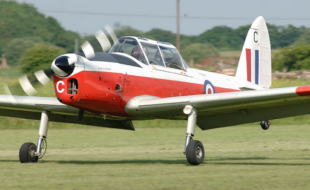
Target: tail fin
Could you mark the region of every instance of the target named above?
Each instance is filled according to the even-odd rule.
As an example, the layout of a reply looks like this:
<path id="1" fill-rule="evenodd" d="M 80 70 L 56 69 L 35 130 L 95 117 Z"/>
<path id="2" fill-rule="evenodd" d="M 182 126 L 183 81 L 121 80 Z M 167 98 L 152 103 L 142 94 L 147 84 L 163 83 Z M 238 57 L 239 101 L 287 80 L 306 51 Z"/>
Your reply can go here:
<path id="1" fill-rule="evenodd" d="M 248 32 L 241 54 L 236 74 L 237 78 L 251 82 L 251 83 L 259 85 L 265 88 L 270 88 L 272 80 L 271 75 L 271 51 L 269 35 L 267 27 L 264 19 L 261 15 L 260 17 L 256 18 Z"/>

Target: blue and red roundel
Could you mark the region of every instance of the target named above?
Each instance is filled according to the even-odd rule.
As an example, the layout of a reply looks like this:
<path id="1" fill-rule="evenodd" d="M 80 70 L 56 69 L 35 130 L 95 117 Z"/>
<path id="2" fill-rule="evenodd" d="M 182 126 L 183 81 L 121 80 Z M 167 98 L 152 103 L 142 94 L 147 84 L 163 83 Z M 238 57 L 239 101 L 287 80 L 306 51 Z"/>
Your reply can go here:
<path id="1" fill-rule="evenodd" d="M 212 94 L 216 93 L 215 90 L 214 86 L 213 85 L 210 81 L 206 80 L 205 79 L 204 86 L 204 94 Z"/>

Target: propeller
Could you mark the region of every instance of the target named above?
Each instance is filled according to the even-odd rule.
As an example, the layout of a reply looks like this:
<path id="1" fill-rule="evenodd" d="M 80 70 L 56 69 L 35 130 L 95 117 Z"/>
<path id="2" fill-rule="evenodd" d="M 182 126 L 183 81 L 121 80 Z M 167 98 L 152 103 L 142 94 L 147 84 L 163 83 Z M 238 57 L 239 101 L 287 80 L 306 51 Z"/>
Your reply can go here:
<path id="1" fill-rule="evenodd" d="M 21 76 L 18 80 L 21 87 L 25 93 L 29 96 L 33 95 L 38 92 L 34 87 L 39 83 L 45 85 L 49 83 L 51 76 L 55 75 L 61 77 L 66 77 L 72 74 L 74 70 L 77 59 L 77 54 L 66 54 L 56 58 L 53 62 L 51 68 L 47 70 L 40 70 L 33 73 L 29 75 L 25 75 Z M 95 37 L 99 43 L 101 47 L 103 52 L 107 52 L 111 48 L 111 44 L 108 35 L 112 40 L 114 44 L 117 40 L 117 37 L 109 25 L 104 27 L 104 31 L 100 30 L 95 33 Z M 93 46 L 86 40 L 81 46 L 82 51 L 87 59 L 93 58 L 95 56 L 95 52 Z M 3 87 L 6 94 L 11 97 L 11 102 L 13 105 L 16 101 L 9 88 L 6 83 Z"/>

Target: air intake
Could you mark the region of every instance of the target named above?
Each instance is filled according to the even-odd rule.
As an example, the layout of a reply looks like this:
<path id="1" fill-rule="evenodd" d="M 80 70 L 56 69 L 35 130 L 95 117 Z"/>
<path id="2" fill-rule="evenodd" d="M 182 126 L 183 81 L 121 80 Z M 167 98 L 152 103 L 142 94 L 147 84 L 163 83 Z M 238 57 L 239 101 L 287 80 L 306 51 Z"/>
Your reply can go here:
<path id="1" fill-rule="evenodd" d="M 73 78 L 69 80 L 69 83 L 68 94 L 77 94 L 78 92 L 78 81 L 75 79 Z"/>

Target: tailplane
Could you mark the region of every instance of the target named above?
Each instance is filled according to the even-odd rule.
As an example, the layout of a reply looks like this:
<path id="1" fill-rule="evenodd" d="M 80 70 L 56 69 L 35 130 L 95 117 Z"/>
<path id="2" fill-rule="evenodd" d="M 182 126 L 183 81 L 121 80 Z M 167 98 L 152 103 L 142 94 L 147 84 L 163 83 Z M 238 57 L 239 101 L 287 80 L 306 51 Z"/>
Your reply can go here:
<path id="1" fill-rule="evenodd" d="M 237 71 L 235 76 L 240 79 L 245 80 L 257 85 L 261 86 L 265 88 L 270 88 L 272 82 L 271 65 L 271 49 L 269 35 L 267 27 L 264 18 L 261 16 L 254 21 L 249 30 L 243 47 L 238 65 Z"/>

